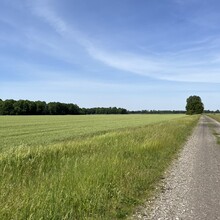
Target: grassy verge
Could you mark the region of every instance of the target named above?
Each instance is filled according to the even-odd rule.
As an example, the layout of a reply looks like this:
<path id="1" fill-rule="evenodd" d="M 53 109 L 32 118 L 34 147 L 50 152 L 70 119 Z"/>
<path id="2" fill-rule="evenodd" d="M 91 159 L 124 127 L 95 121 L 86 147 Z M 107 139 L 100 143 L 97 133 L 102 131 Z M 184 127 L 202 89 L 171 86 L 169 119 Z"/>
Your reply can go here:
<path id="1" fill-rule="evenodd" d="M 220 121 L 220 114 L 208 114 L 208 116 L 218 121 L 219 123 Z"/>
<path id="2" fill-rule="evenodd" d="M 215 135 L 217 141 L 217 145 L 218 143 L 220 146 L 220 134 L 218 130 L 219 129 L 216 129 L 215 125 L 212 123 L 210 126 L 211 130 L 212 128 L 213 135 Z M 216 121 L 220 122 L 220 114 L 208 114 L 208 116 L 216 120 Z"/>
<path id="3" fill-rule="evenodd" d="M 161 177 L 164 171 L 170 163 L 173 157 L 191 132 L 198 120 L 198 116 L 190 116 L 182 118 L 138 128 L 126 129 L 117 132 L 111 132 L 82 140 L 68 141 L 62 143 L 41 147 L 30 148 L 26 147 L 14 148 L 0 155 L 0 219 L 113 219 L 124 218 L 131 213 L 134 208 L 145 200 L 154 189 L 155 184 Z"/>

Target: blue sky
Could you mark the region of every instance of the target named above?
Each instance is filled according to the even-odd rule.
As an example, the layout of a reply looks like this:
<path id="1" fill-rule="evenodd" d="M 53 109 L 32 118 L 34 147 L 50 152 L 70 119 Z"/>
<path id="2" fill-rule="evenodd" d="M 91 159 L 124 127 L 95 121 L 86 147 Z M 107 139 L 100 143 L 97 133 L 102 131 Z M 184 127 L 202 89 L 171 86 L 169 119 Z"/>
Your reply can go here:
<path id="1" fill-rule="evenodd" d="M 61 0 L 28 0 L 16 1 L 0 0 L 0 99 L 23 99 L 68 102 L 77 103 L 80 107 L 111 106 L 123 107 L 131 110 L 146 109 L 184 109 L 187 97 L 191 95 L 198 95 L 202 98 L 206 109 L 220 109 L 220 9 L 220 2 L 216 0 Z"/>

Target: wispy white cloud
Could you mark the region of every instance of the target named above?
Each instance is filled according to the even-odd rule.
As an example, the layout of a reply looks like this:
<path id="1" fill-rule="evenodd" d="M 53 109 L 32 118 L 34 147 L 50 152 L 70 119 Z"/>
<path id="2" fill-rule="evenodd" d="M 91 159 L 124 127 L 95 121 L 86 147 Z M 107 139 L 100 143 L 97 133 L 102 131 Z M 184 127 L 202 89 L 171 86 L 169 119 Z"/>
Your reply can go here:
<path id="1" fill-rule="evenodd" d="M 76 42 L 83 46 L 90 46 L 91 42 L 84 37 L 81 32 L 67 22 L 60 16 L 57 13 L 52 7 L 49 0 L 37 0 L 39 1 L 28 0 L 28 5 L 30 9 L 33 13 L 34 14 L 39 17 L 47 23 L 61 36 L 65 39 L 71 40 Z"/>
<path id="2" fill-rule="evenodd" d="M 68 31 L 70 29 L 66 26 L 68 25 L 58 16 L 54 13 L 54 11 L 49 8 L 49 3 L 47 0 L 43 1 L 39 0 L 40 1 L 34 1 L 30 0 L 29 2 L 28 0 L 28 4 L 33 13 L 40 17 L 50 24 L 55 30 L 61 34 Z"/>
<path id="3" fill-rule="evenodd" d="M 112 67 L 125 71 L 150 77 L 163 80 L 177 81 L 190 82 L 214 82 L 212 83 L 220 82 L 220 65 L 216 67 L 209 66 L 214 62 L 218 62 L 219 57 L 213 57 L 206 61 L 199 61 L 199 59 L 192 61 L 188 61 L 187 56 L 186 61 L 177 59 L 179 57 L 172 56 L 165 58 L 160 59 L 156 58 L 140 56 L 140 55 L 121 53 L 110 53 L 105 51 L 97 50 L 97 48 L 89 49 L 90 55 L 99 60 Z M 185 55 L 189 55 L 189 53 Z"/>
<path id="4" fill-rule="evenodd" d="M 124 51 L 111 51 L 104 49 L 106 48 L 96 46 L 93 41 L 89 39 L 82 33 L 73 26 L 69 24 L 52 9 L 48 1 L 41 1 L 29 1 L 29 5 L 34 14 L 38 16 L 52 27 L 62 37 L 63 41 L 73 42 L 77 43 L 94 59 L 106 65 L 119 70 L 162 80 L 193 82 L 220 82 L 220 63 L 218 63 L 219 57 L 217 52 L 213 52 L 205 57 L 202 54 L 216 47 L 215 40 L 211 39 L 207 39 L 195 42 L 192 42 L 187 46 L 174 52 L 160 54 L 160 56 L 146 55 L 146 56 Z M 218 64 L 215 67 L 209 66 L 213 63 Z M 183 1 L 177 1 L 177 3 L 183 4 Z M 66 52 L 68 55 L 68 48 L 66 48 Z M 195 53 L 195 56 L 191 55 Z"/>
<path id="5" fill-rule="evenodd" d="M 92 47 L 88 49 L 89 54 L 94 58 L 104 63 L 109 66 L 122 70 L 139 74 L 143 75 L 147 75 L 148 71 L 150 75 L 150 73 L 160 70 L 162 71 L 162 65 L 158 65 L 159 63 L 150 59 L 146 57 L 140 56 L 130 53 L 112 53 L 98 49 L 94 47 Z"/>

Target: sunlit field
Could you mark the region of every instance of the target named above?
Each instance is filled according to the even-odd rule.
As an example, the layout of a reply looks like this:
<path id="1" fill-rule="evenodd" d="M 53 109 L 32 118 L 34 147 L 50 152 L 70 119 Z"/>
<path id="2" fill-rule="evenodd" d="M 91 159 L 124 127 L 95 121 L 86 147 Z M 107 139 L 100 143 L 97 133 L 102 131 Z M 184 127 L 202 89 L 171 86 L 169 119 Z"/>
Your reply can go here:
<path id="1" fill-rule="evenodd" d="M 0 149 L 5 148 L 7 149 L 12 147 L 16 147 L 20 145 L 36 146 L 48 144 L 52 142 L 57 142 L 67 140 L 71 140 L 77 138 L 81 139 L 89 135 L 93 135 L 101 132 L 102 133 L 107 131 L 129 127 L 133 127 L 142 126 L 153 123 L 161 122 L 166 120 L 178 118 L 185 116 L 183 115 L 81 115 L 79 116 L 75 115 L 73 116 L 0 116 L 0 137 L 1 141 L 0 145 Z"/>
<path id="2" fill-rule="evenodd" d="M 198 121 L 199 116 L 169 115 L 105 115 L 101 116 L 20 116 L 0 117 L 1 152 L 0 157 L 0 219 L 116 219 L 125 218 L 133 213 L 136 207 L 141 204 L 151 195 L 155 188 L 155 184 L 159 181 L 163 173 L 185 141 Z"/>

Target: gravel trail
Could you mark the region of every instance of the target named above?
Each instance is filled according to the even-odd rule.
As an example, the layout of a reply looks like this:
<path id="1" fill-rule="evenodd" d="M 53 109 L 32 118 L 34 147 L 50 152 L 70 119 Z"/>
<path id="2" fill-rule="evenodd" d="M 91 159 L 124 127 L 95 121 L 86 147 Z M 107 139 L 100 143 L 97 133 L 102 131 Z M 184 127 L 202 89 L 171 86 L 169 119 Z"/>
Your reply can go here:
<path id="1" fill-rule="evenodd" d="M 166 176 L 162 183 L 161 190 L 162 192 L 153 199 L 147 203 L 145 207 L 141 207 L 131 219 L 155 219 L 159 220 L 168 219 L 186 219 L 213 220 L 220 219 L 220 145 L 217 144 L 216 138 L 213 134 L 214 132 L 220 134 L 220 123 L 206 116 L 202 116 L 197 126 L 192 135 L 180 153 L 179 158 L 174 162 L 169 171 L 164 175 Z"/>

